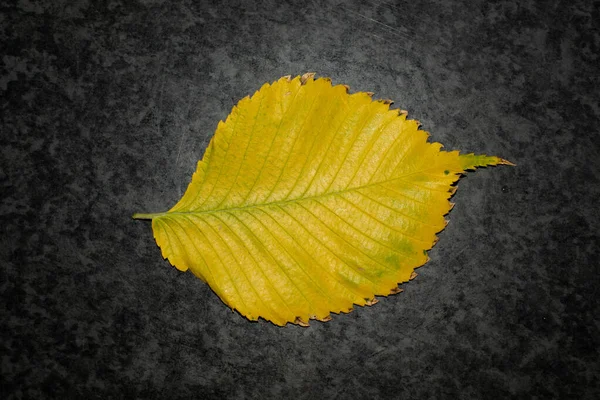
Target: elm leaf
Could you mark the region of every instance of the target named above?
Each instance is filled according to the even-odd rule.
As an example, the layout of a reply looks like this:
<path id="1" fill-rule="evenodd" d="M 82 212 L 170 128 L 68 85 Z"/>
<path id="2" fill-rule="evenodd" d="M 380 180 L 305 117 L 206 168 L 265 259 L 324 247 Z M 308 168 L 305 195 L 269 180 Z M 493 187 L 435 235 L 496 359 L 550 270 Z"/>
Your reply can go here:
<path id="1" fill-rule="evenodd" d="M 398 285 L 413 278 L 415 269 L 428 261 L 427 251 L 437 242 L 437 235 L 447 224 L 445 217 L 453 205 L 449 200 L 456 189 L 455 182 L 468 170 L 491 165 L 513 165 L 498 157 L 442 151 L 442 144 L 428 142 L 428 134 L 419 128 L 419 122 L 405 118 L 407 112 L 389 109 L 390 100 L 372 100 L 372 93 L 349 93 L 346 85 L 332 85 L 329 78 L 316 78 L 310 73 L 292 78 L 288 76 L 262 86 L 253 96 L 242 99 L 233 109 L 225 122 L 221 121 L 183 197 L 167 212 L 133 215 L 137 219 L 151 219 L 154 236 L 164 258 L 181 271 L 189 270 L 209 285 L 225 304 L 251 320 L 262 318 L 278 325 L 293 323 L 306 326 L 310 319 L 329 321 L 332 313 L 348 313 L 353 307 L 376 304 L 378 296 L 387 296 L 401 291 Z"/>

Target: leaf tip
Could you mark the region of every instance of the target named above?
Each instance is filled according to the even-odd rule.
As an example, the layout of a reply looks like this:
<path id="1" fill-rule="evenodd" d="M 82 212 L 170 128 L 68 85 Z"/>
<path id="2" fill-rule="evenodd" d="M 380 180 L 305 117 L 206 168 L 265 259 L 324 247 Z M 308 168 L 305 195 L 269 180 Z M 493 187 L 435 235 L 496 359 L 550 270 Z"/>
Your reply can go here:
<path id="1" fill-rule="evenodd" d="M 473 170 L 479 167 L 495 166 L 500 165 L 516 166 L 517 165 L 505 159 L 500 158 L 495 156 L 488 156 L 484 154 L 480 155 L 476 155 L 472 153 L 467 154 L 462 154 L 459 156 L 462 161 L 462 167 L 464 171 Z"/>
<path id="2" fill-rule="evenodd" d="M 498 164 L 499 165 L 505 165 L 512 166 L 516 166 L 516 164 L 504 159 L 500 158 Z"/>

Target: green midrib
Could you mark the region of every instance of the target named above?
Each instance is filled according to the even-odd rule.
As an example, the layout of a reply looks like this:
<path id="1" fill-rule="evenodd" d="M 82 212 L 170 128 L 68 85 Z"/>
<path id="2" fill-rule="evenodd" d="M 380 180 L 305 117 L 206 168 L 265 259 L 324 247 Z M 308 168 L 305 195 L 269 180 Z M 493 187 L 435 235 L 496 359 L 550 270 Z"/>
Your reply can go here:
<path id="1" fill-rule="evenodd" d="M 412 172 L 401 176 L 361 186 L 328 193 L 324 193 L 312 196 L 282 200 L 267 203 L 257 204 L 251 204 L 245 206 L 205 210 L 176 211 L 172 212 L 169 211 L 156 213 L 136 213 L 131 217 L 134 219 L 152 219 L 165 216 L 186 215 L 197 215 L 227 212 L 243 211 L 246 210 L 274 206 L 278 206 L 305 201 L 339 195 L 379 185 L 393 181 L 401 180 L 411 175 L 422 173 L 435 169 L 436 167 Z"/>

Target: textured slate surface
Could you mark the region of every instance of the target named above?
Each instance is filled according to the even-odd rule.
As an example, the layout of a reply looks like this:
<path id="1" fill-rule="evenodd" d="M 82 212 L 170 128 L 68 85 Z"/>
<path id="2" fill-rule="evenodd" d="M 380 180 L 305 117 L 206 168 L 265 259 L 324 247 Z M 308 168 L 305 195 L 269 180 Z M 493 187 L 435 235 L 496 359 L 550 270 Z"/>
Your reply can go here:
<path id="1" fill-rule="evenodd" d="M 600 195 L 599 168 L 600 7 L 598 1 L 507 1 L 491 4 L 485 1 L 335 1 L 259 2 L 81 1 L 19 0 L 0 6 L 0 186 L 1 387 L 2 398 L 113 398 L 300 399 L 403 398 L 472 399 L 491 398 L 590 399 L 599 397 L 600 356 L 598 199 Z M 166 210 L 180 197 L 217 124 L 240 98 L 257 90 L 263 82 L 309 71 L 392 100 L 448 148 L 496 154 L 519 165 L 482 170 L 461 180 L 449 224 L 418 278 L 405 285 L 404 293 L 309 328 L 252 323 L 227 309 L 206 285 L 189 274 L 180 273 L 162 259 L 147 222 L 130 220 L 131 213 Z"/>

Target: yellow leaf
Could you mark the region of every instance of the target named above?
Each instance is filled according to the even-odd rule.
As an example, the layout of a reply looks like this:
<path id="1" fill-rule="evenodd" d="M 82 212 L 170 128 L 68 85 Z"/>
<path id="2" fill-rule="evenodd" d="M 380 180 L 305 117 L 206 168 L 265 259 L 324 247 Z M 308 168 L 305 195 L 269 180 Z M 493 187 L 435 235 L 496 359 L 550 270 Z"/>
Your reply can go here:
<path id="1" fill-rule="evenodd" d="M 397 285 L 416 276 L 413 270 L 428 261 L 427 252 L 437 240 L 436 234 L 446 226 L 445 216 L 451 208 L 450 197 L 455 189 L 453 185 L 465 171 L 483 166 L 511 163 L 496 157 L 442 151 L 440 143 L 428 143 L 428 133 L 418 129 L 418 122 L 406 119 L 406 112 L 389 109 L 390 101 L 372 101 L 370 92 L 349 94 L 346 85 L 333 86 L 328 78 L 314 79 L 314 73 L 299 77 L 284 77 L 271 84 L 265 84 L 253 96 L 242 99 L 224 122 L 220 123 L 182 199 L 167 212 L 152 214 L 135 214 L 134 218 L 151 219 L 155 238 L 165 258 L 181 271 L 190 270 L 209 285 L 226 304 L 251 320 L 261 317 L 278 325 L 293 323 L 307 326 L 309 319 L 330 320 L 330 313 L 351 312 L 353 305 L 371 305 L 378 301 L 373 296 L 385 296 L 401 291 Z"/>

